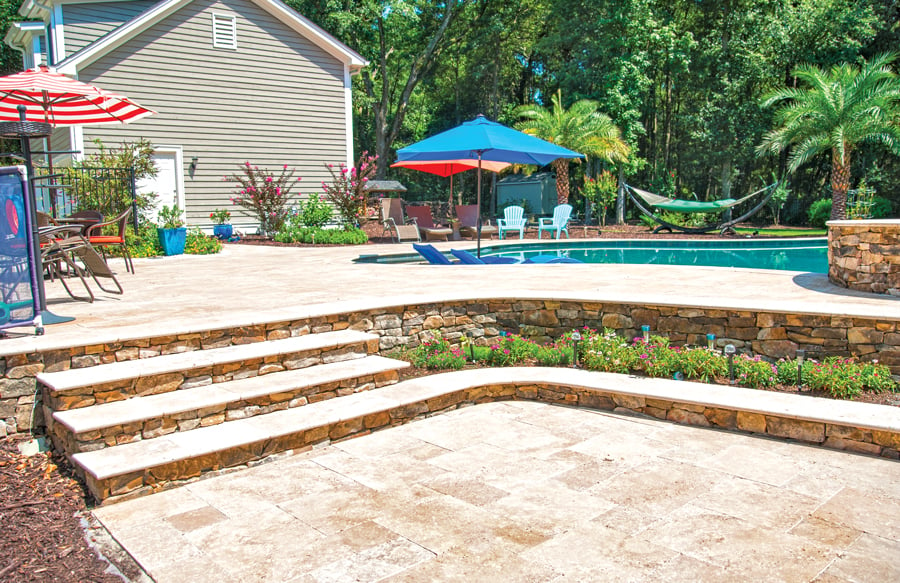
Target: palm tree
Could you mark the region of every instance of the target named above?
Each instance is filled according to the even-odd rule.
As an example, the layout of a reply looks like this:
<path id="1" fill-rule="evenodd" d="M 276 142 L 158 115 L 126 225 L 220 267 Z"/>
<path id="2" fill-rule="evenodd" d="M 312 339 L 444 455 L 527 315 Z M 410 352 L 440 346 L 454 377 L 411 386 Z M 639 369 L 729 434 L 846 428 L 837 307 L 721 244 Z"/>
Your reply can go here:
<path id="1" fill-rule="evenodd" d="M 773 92 L 763 98 L 762 107 L 768 107 L 777 104 L 784 104 L 775 113 L 776 127 L 766 134 L 757 150 L 757 154 L 778 153 L 792 147 L 788 160 L 788 169 L 793 172 L 816 156 L 830 150 L 832 157 L 831 185 L 832 189 L 832 221 L 846 218 L 847 194 L 850 184 L 851 153 L 858 146 L 865 143 L 880 143 L 896 154 L 900 154 L 900 127 L 896 124 L 900 110 L 900 81 L 890 66 L 898 55 L 892 53 L 877 56 L 859 67 L 849 64 L 836 65 L 827 70 L 812 65 L 800 66 L 792 73 L 805 86 L 798 88 L 788 88 Z"/>
<path id="2" fill-rule="evenodd" d="M 630 153 L 630 148 L 622 139 L 620 130 L 606 114 L 598 112 L 599 103 L 589 100 L 580 100 L 571 105 L 568 110 L 562 107 L 561 90 L 551 99 L 551 108 L 547 109 L 533 105 L 520 106 L 513 112 L 523 120 L 516 125 L 516 129 L 585 155 L 589 158 L 596 158 L 611 162 L 625 161 Z M 556 174 L 558 204 L 568 203 L 569 193 L 569 160 L 561 158 L 551 162 Z"/>

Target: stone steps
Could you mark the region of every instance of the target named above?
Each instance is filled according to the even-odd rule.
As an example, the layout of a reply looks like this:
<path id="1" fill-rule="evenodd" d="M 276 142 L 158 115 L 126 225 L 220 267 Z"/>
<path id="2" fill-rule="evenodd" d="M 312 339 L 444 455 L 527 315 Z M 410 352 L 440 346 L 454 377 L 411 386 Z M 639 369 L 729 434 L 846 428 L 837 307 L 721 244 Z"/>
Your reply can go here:
<path id="1" fill-rule="evenodd" d="M 280 452 L 301 451 L 312 446 L 365 433 L 466 405 L 505 399 L 522 399 L 648 415 L 676 422 L 749 432 L 897 459 L 900 453 L 900 408 L 665 379 L 648 379 L 570 369 L 535 367 L 467 370 L 414 379 L 375 390 L 351 394 L 303 406 L 216 425 L 73 455 L 72 460 L 93 494 L 101 501 L 112 501 L 149 493 L 226 468 L 249 464 Z"/>
<path id="2" fill-rule="evenodd" d="M 363 358 L 336 362 L 174 391 L 56 412 L 52 413 L 50 432 L 59 447 L 70 453 L 83 452 L 151 438 L 178 431 L 186 431 L 272 412 L 379 387 L 396 382 L 399 370 L 410 365 L 405 362 L 378 356 L 367 356 Z"/>
<path id="3" fill-rule="evenodd" d="M 168 354 L 149 358 L 102 364 L 97 366 L 38 374 L 37 379 L 44 387 L 44 405 L 54 412 L 92 406 L 98 404 L 247 378 L 321 364 L 363 357 L 378 351 L 378 336 L 348 329 L 196 351 Z"/>

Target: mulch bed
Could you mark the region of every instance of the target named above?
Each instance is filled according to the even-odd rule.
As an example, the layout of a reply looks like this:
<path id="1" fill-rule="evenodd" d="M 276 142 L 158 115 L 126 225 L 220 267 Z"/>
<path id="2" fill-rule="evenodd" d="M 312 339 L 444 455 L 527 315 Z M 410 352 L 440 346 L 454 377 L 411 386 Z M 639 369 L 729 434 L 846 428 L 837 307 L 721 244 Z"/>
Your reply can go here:
<path id="1" fill-rule="evenodd" d="M 70 469 L 63 458 L 49 453 L 40 453 L 30 456 L 21 455 L 18 448 L 20 441 L 12 437 L 0 438 L 0 521 L 3 531 L 0 541 L 0 582 L 122 582 L 119 577 L 104 572 L 109 565 L 99 559 L 86 542 L 78 515 L 86 510 L 86 494 L 79 482 L 73 478 Z"/>

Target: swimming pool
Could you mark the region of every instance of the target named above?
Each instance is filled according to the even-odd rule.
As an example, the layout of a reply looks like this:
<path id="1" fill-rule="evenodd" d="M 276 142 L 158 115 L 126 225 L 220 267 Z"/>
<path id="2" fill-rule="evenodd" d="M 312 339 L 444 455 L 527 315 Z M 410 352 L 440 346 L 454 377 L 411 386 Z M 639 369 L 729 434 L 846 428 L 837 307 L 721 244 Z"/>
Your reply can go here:
<path id="1" fill-rule="evenodd" d="M 482 248 L 482 255 L 506 256 L 524 259 L 538 255 L 558 255 L 580 260 L 586 263 L 656 264 L 711 266 L 784 270 L 823 273 L 827 273 L 827 238 L 804 238 L 800 239 L 699 240 L 617 240 L 584 242 L 570 241 L 548 242 L 544 244 L 518 244 L 507 246 L 491 246 Z"/>

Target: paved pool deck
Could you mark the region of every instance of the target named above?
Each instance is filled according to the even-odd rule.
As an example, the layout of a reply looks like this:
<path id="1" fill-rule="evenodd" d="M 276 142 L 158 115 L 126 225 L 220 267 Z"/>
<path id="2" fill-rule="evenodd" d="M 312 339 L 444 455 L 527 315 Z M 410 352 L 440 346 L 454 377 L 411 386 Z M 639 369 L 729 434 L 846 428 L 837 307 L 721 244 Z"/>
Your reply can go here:
<path id="1" fill-rule="evenodd" d="M 900 578 L 900 463 L 786 442 L 647 419 L 529 402 L 500 402 L 469 407 L 157 494 L 97 509 L 94 514 L 157 583 L 254 581 L 304 583 L 360 582 L 425 583 L 440 581 L 491 582 L 704 581 L 889 582 Z"/>

